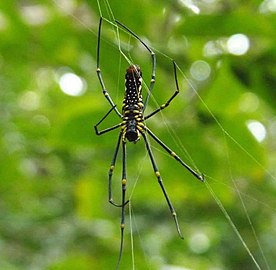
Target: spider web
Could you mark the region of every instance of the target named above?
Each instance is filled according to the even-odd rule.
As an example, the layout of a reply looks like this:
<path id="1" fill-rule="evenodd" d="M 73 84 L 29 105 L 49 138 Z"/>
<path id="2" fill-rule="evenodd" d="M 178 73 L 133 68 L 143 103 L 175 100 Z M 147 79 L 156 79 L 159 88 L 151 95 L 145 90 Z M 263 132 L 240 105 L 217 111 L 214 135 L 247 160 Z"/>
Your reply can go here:
<path id="1" fill-rule="evenodd" d="M 220 210 L 225 219 L 229 224 L 236 237 L 244 248 L 256 269 L 271 269 L 271 264 L 268 259 L 265 243 L 258 233 L 252 218 L 251 204 L 261 205 L 265 210 L 275 213 L 275 208 L 266 200 L 265 195 L 260 194 L 257 198 L 253 195 L 251 195 L 250 190 L 254 190 L 254 186 L 244 192 L 235 177 L 233 170 L 235 166 L 235 160 L 231 157 L 233 147 L 248 158 L 260 168 L 265 171 L 268 176 L 275 181 L 275 176 L 268 170 L 262 164 L 255 155 L 250 153 L 244 145 L 225 128 L 209 107 L 202 96 L 198 92 L 190 81 L 181 67 L 177 66 L 180 79 L 184 80 L 199 101 L 219 128 L 221 132 L 221 138 L 224 142 L 225 155 L 223 162 L 227 164 L 228 170 L 224 180 L 207 174 L 206 177 L 205 187 L 209 194 Z M 119 50 L 119 59 L 117 71 L 117 83 L 116 92 L 113 92 L 115 101 L 119 103 L 122 97 L 121 93 L 122 85 L 119 80 L 123 73 L 122 67 L 126 64 L 123 62 L 133 63 L 135 58 L 131 53 L 132 43 L 133 37 L 127 34 L 128 38 L 122 37 L 125 33 L 114 24 L 114 16 L 109 0 L 101 1 L 97 1 L 100 15 L 104 17 L 105 24 L 109 26 L 114 37 L 115 42 L 113 43 L 103 37 L 104 41 L 111 47 Z M 144 254 L 145 264 L 147 269 L 151 269 L 151 263 L 147 253 L 146 244 L 143 236 L 139 232 L 140 228 L 139 220 L 136 220 L 135 203 L 132 199 L 137 191 L 137 186 L 143 176 L 143 171 L 148 158 L 145 153 L 139 163 L 134 183 L 129 189 L 130 202 L 129 207 L 129 218 L 131 247 L 132 269 L 136 269 L 135 254 L 135 233 L 138 234 L 139 242 Z M 176 132 L 167 115 L 167 112 L 160 112 L 160 116 L 158 119 L 165 128 L 170 138 L 176 146 L 177 152 L 188 160 L 192 166 L 200 171 L 200 167 L 194 159 L 192 154 L 184 145 L 181 139 Z M 227 200 L 217 190 L 217 186 L 237 195 L 237 200 L 244 215 L 242 222 L 251 228 L 251 237 L 244 236 L 240 229 L 242 227 L 237 219 L 232 217 L 234 215 L 229 213 Z M 72 18 L 80 23 L 89 30 L 91 34 L 97 38 L 97 31 L 91 29 L 77 17 L 71 14 Z M 151 102 L 148 106 L 154 106 L 158 107 L 159 101 L 157 96 L 154 92 L 151 97 Z M 169 62 L 172 58 L 152 46 L 151 47 L 154 51 Z M 156 155 L 166 155 L 166 153 L 153 145 Z M 251 247 L 250 239 L 255 242 L 260 256 L 255 255 L 257 251 Z M 144 83 L 144 89 L 148 91 L 148 85 Z M 173 269 L 168 266 L 161 269 Z M 173 193 L 170 198 L 173 200 Z M 156 184 L 156 189 L 160 188 Z M 165 209 L 165 204 L 161 206 Z M 185 226 L 187 230 L 189 224 Z M 187 231 L 184 236 L 188 235 Z M 59 4 L 53 0 L 57 5 Z"/>

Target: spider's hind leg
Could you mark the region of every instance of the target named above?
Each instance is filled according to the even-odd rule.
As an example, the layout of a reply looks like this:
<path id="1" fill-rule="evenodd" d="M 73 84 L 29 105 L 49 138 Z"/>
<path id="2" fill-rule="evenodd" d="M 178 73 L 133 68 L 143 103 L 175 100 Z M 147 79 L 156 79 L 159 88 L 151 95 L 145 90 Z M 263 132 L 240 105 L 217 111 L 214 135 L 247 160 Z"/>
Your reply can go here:
<path id="1" fill-rule="evenodd" d="M 151 56 L 152 67 L 150 84 L 149 87 L 147 95 L 144 102 L 143 112 L 144 112 L 146 108 L 151 94 L 155 84 L 156 74 L 156 56 L 154 52 L 140 37 L 126 26 L 117 20 L 114 21 L 123 29 L 138 40 L 150 54 Z"/>
<path id="2" fill-rule="evenodd" d="M 101 17 L 99 23 L 98 31 L 97 48 L 97 57 L 96 55 L 97 61 L 97 68 L 96 70 L 98 79 L 100 83 L 102 90 L 102 92 L 105 97 L 109 103 L 113 108 L 116 113 L 119 117 L 122 117 L 121 113 L 119 112 L 114 103 L 114 102 L 109 94 L 107 89 L 106 89 L 104 81 L 102 75 L 100 67 L 100 49 L 101 37 L 101 33 L 102 23 L 104 19 L 105 18 Z"/>

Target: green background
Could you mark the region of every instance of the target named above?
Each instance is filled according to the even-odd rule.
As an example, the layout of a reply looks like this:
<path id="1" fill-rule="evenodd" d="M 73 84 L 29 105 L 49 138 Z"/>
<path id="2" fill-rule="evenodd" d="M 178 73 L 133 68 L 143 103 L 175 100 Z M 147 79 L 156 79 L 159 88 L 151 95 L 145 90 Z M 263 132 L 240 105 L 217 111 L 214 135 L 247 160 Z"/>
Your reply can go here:
<path id="1" fill-rule="evenodd" d="M 220 200 L 261 269 L 272 269 L 276 264 L 275 254 L 276 218 L 275 206 L 276 120 L 275 114 L 276 94 L 276 14 L 268 9 L 270 1 L 196 1 L 201 13 L 197 14 L 183 1 L 109 0 L 114 16 L 145 40 L 155 50 L 157 57 L 157 77 L 153 95 L 146 112 L 150 112 L 169 98 L 175 88 L 171 58 L 177 61 L 180 94 L 163 113 L 147 121 L 147 125 L 188 163 L 206 175 L 207 184 L 197 181 L 152 141 L 152 147 L 166 187 L 178 214 L 179 221 L 185 240 L 179 239 L 165 201 L 154 175 L 142 140 L 136 144 L 127 144 L 128 197 L 131 195 L 131 220 L 134 242 L 135 269 L 183 270 L 188 269 L 258 269 L 220 208 L 215 198 Z M 115 269 L 120 245 L 120 209 L 108 204 L 107 175 L 118 135 L 118 130 L 99 137 L 94 134 L 93 127 L 109 109 L 96 75 L 96 51 L 99 10 L 96 1 L 19 1 L 9 0 L 0 3 L 0 198 L 0 269 L 51 269 Z M 106 85 L 119 109 L 123 98 L 125 69 L 129 66 L 120 53 L 112 25 L 104 21 L 101 48 L 101 67 Z M 149 85 L 151 63 L 149 54 L 132 38 L 120 30 L 120 41 L 126 55 L 142 67 L 146 84 Z M 86 92 L 79 96 L 69 96 L 62 92 L 58 83 L 61 75 L 68 71 L 75 73 L 86 81 Z M 250 39 L 250 49 L 245 55 L 235 56 L 226 51 L 225 44 L 230 35 L 244 33 Z M 125 244 L 121 269 L 133 269 L 130 236 L 130 224 L 127 206 Z M 190 68 L 198 60 L 205 61 L 212 70 L 207 80 L 197 81 L 191 77 Z M 245 125 L 251 120 L 260 121 L 266 128 L 266 139 L 259 144 Z M 113 181 L 114 200 L 120 200 L 121 155 L 119 154 Z M 114 113 L 106 119 L 101 128 L 117 124 L 120 120 Z M 100 1 L 103 17 L 113 20 L 106 1 Z M 216 55 L 206 55 L 204 48 L 208 42 L 216 47 Z"/>

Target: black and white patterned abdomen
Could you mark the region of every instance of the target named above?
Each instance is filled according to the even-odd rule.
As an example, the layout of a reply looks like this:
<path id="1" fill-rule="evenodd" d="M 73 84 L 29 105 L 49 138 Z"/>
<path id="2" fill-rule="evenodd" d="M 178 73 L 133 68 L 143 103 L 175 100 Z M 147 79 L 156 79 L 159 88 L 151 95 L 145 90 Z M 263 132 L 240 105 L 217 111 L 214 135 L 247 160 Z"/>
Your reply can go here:
<path id="1" fill-rule="evenodd" d="M 135 105 L 138 105 L 139 102 L 142 102 L 141 90 L 142 84 L 142 74 L 140 69 L 139 66 L 135 65 L 136 66 L 132 65 L 127 69 L 125 77 L 125 95 L 123 103 L 124 103 L 124 106 L 127 106 L 131 107 Z M 131 108 L 127 108 L 125 109 L 129 109 Z"/>
<path id="2" fill-rule="evenodd" d="M 138 65 L 132 65 L 126 70 L 125 81 L 125 98 L 124 96 L 122 111 L 124 122 L 123 128 L 125 137 L 130 141 L 135 142 L 139 139 L 139 130 L 138 126 L 143 122 L 143 105 L 141 89 L 142 89 L 142 73 Z"/>

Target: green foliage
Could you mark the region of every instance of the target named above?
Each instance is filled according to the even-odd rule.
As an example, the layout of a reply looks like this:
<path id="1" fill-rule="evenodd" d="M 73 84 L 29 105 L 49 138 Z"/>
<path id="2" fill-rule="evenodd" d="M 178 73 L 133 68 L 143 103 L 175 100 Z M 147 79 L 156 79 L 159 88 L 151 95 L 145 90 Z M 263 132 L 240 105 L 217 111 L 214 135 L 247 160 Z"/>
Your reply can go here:
<path id="1" fill-rule="evenodd" d="M 258 269 L 212 195 L 208 184 L 229 214 L 245 243 L 262 269 L 272 269 L 275 264 L 275 198 L 276 124 L 275 119 L 276 87 L 276 15 L 265 6 L 268 1 L 196 1 L 201 13 L 196 14 L 195 6 L 184 4 L 192 1 L 178 1 L 142 0 L 138 1 L 112 0 L 100 1 L 102 15 L 112 22 L 109 4 L 115 17 L 149 43 L 157 54 L 157 81 L 147 111 L 149 112 L 167 100 L 175 89 L 171 58 L 177 61 L 180 94 L 167 109 L 147 122 L 148 126 L 189 164 L 205 174 L 208 185 L 197 181 L 152 141 L 151 144 L 166 187 L 176 208 L 185 240 L 178 239 L 165 199 L 155 178 L 142 140 L 135 145 L 128 143 L 128 194 L 131 198 L 135 269 L 172 269 L 169 265 L 185 269 Z M 116 131 L 97 137 L 92 128 L 110 108 L 102 93 L 96 74 L 96 55 L 97 33 L 100 13 L 96 0 L 52 0 L 34 1 L 0 1 L 0 134 L 0 268 L 6 270 L 36 269 L 58 270 L 115 269 L 120 244 L 120 209 L 110 205 L 107 200 L 107 173 L 118 136 Z M 101 49 L 101 67 L 106 86 L 120 110 L 123 97 L 124 73 L 128 63 L 120 53 L 112 25 L 104 20 Z M 142 68 L 145 82 L 149 85 L 151 69 L 150 55 L 132 38 L 120 30 L 120 40 L 124 53 Z M 68 95 L 61 91 L 60 83 L 62 75 L 72 72 L 82 78 L 86 91 L 76 96 Z M 232 55 L 226 47 L 230 36 L 239 33 L 246 35 L 250 42 L 249 51 L 242 55 Z M 125 245 L 121 269 L 132 269 L 132 260 L 130 234 L 130 218 L 128 214 L 126 225 Z M 266 129 L 266 139 L 259 143 L 247 127 L 253 120 L 262 123 Z M 199 60 L 210 68 L 210 74 L 203 80 L 193 78 L 191 68 Z M 121 156 L 119 152 L 113 183 L 115 200 L 120 201 Z M 101 128 L 116 124 L 120 120 L 115 114 L 108 117 Z"/>

